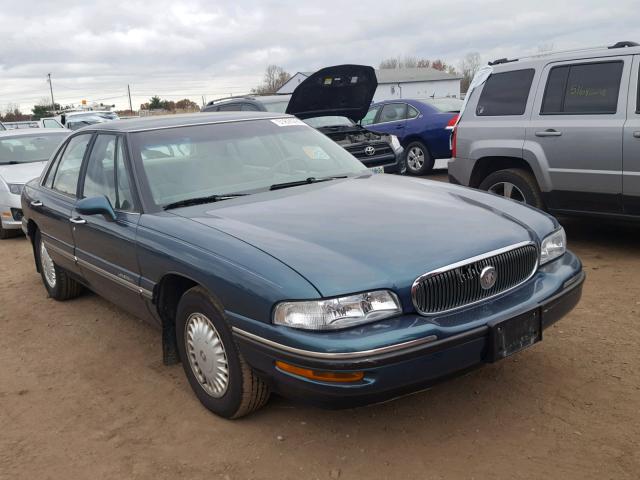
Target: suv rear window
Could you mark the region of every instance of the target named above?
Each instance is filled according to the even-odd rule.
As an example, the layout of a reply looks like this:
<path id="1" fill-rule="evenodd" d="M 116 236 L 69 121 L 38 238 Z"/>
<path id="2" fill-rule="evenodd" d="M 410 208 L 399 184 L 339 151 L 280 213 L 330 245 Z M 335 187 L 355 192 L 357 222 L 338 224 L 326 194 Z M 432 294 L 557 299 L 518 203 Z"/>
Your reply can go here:
<path id="1" fill-rule="evenodd" d="M 622 72 L 624 65 L 622 61 L 557 66 L 551 69 L 548 79 L 543 100 L 541 114 L 616 114 Z"/>
<path id="2" fill-rule="evenodd" d="M 476 116 L 495 116 L 518 115 L 524 114 L 534 74 L 534 69 L 524 69 L 507 72 L 492 74 L 486 82 L 476 108 Z"/>

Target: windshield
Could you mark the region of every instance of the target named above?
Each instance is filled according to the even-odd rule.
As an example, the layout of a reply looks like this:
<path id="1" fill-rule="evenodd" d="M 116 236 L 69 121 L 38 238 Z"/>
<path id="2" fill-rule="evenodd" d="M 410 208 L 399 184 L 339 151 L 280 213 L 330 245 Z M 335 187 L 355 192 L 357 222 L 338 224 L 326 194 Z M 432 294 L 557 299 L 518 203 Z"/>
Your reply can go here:
<path id="1" fill-rule="evenodd" d="M 28 163 L 48 160 L 56 148 L 68 134 L 62 132 L 58 134 L 36 135 L 25 135 L 17 137 L 0 137 L 0 164 L 19 163 Z"/>
<path id="2" fill-rule="evenodd" d="M 277 113 L 285 113 L 289 101 L 288 99 L 286 100 L 267 103 L 263 103 L 264 108 L 265 106 L 266 111 Z"/>
<path id="3" fill-rule="evenodd" d="M 314 128 L 330 127 L 335 126 L 355 126 L 354 122 L 348 118 L 343 116 L 323 116 L 321 117 L 314 117 L 305 119 L 304 122 Z"/>
<path id="4" fill-rule="evenodd" d="M 459 113 L 464 102 L 462 100 L 455 98 L 439 98 L 435 99 L 426 99 L 422 101 L 428 104 L 439 110 L 441 112 L 454 112 Z"/>
<path id="5" fill-rule="evenodd" d="M 291 118 L 273 119 L 205 125 L 198 125 L 135 133 L 131 136 L 135 162 L 141 162 L 154 202 L 158 207 L 188 199 L 233 193 L 253 193 L 267 190 L 274 184 L 302 181 L 307 179 L 360 174 L 368 172 L 364 165 L 336 143 L 297 119 Z"/>

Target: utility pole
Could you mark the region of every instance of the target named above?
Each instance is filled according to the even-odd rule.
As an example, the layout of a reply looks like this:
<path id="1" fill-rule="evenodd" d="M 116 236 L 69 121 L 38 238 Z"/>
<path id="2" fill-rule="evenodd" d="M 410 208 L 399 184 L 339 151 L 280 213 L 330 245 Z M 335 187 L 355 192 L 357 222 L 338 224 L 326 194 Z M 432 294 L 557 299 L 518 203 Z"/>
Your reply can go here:
<path id="1" fill-rule="evenodd" d="M 51 77 L 51 73 L 48 73 L 48 80 L 50 87 L 51 96 L 52 106 L 52 110 L 55 114 L 55 105 L 53 93 Z"/>
<path id="2" fill-rule="evenodd" d="M 203 94 L 202 96 L 202 105 L 204 108 L 205 104 L 205 98 Z"/>
<path id="3" fill-rule="evenodd" d="M 129 84 L 127 85 L 129 101 L 130 109 L 131 114 L 133 114 L 132 104 L 130 88 Z"/>

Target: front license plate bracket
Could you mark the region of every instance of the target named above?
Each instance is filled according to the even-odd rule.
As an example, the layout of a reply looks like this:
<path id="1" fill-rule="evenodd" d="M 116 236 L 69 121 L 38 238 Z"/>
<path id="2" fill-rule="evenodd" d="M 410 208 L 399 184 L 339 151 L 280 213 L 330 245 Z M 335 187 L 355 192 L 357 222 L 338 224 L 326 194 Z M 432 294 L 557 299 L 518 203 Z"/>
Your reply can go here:
<path id="1" fill-rule="evenodd" d="M 527 348 L 542 340 L 542 326 L 540 309 L 536 309 L 520 315 L 504 320 L 489 323 L 489 339 L 488 362 L 494 362 L 500 360 Z"/>

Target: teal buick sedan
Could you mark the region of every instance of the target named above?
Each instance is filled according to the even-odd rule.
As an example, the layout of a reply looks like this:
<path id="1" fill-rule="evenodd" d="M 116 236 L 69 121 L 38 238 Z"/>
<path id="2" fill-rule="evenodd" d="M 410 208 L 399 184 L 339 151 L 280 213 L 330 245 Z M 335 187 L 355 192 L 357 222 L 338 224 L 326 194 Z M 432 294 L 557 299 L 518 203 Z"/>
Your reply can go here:
<path id="1" fill-rule="evenodd" d="M 52 300 L 72 299 L 87 288 L 160 327 L 164 363 L 181 362 L 192 389 L 205 407 L 222 417 L 237 418 L 264 406 L 272 392 L 324 406 L 343 407 L 380 401 L 429 386 L 439 379 L 512 355 L 542 340 L 543 330 L 569 312 L 580 299 L 584 277 L 580 260 L 566 248 L 565 232 L 553 217 L 519 203 L 471 189 L 426 180 L 373 173 L 340 146 L 293 116 L 259 112 L 216 113 L 136 119 L 94 125 L 74 132 L 53 156 L 41 177 L 27 184 L 22 194 L 23 228 L 32 242 L 36 267 Z"/>

